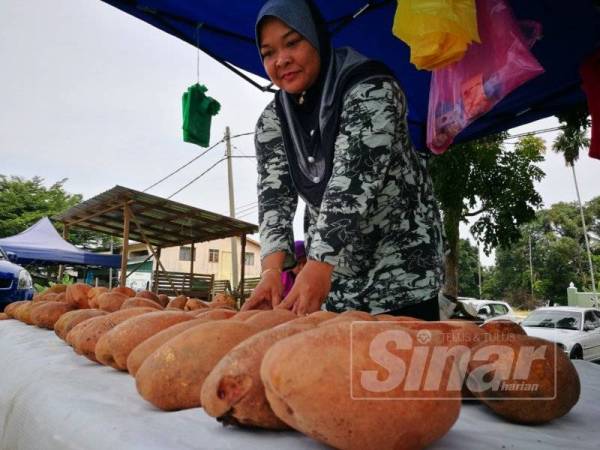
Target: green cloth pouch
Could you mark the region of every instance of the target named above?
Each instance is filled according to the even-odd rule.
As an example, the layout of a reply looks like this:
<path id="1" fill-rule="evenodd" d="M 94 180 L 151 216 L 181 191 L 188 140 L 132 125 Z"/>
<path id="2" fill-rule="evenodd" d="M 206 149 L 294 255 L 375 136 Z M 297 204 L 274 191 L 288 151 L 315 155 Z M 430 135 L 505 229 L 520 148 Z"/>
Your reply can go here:
<path id="1" fill-rule="evenodd" d="M 193 143 L 203 147 L 208 147 L 210 139 L 211 118 L 219 112 L 220 108 L 219 102 L 212 98 L 205 95 L 207 89 L 204 85 L 194 84 L 188 88 L 182 97 L 183 128 L 183 141 Z"/>

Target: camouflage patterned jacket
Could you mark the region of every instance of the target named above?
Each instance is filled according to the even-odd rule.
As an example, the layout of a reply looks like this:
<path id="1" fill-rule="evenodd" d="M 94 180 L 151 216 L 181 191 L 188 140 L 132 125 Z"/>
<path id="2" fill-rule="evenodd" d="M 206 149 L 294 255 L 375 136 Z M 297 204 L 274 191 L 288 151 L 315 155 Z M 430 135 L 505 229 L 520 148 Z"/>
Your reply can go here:
<path id="1" fill-rule="evenodd" d="M 326 302 L 327 309 L 333 311 L 354 309 L 377 313 L 389 311 L 430 299 L 437 295 L 442 279 L 442 234 L 440 216 L 433 194 L 432 185 L 423 158 L 413 151 L 406 120 L 406 103 L 404 95 L 395 81 L 383 78 L 361 82 L 351 88 L 345 96 L 338 135 L 335 144 L 333 171 L 320 207 L 307 206 L 305 214 L 305 239 L 309 258 L 334 265 L 332 288 Z M 265 109 L 257 123 L 255 139 L 258 173 L 258 187 L 261 258 L 279 250 L 287 253 L 286 265 L 293 265 L 293 222 L 298 196 L 291 179 L 275 105 L 272 101 Z"/>

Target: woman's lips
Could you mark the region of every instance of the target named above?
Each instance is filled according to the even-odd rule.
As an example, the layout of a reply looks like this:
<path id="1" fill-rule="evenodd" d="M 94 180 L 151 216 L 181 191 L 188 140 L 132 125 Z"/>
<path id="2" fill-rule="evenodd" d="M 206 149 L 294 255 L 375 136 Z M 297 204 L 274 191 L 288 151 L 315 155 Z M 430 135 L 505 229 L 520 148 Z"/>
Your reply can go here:
<path id="1" fill-rule="evenodd" d="M 298 73 L 297 71 L 293 72 L 290 72 L 286 73 L 281 76 L 282 80 L 286 81 L 290 81 L 294 79 Z"/>

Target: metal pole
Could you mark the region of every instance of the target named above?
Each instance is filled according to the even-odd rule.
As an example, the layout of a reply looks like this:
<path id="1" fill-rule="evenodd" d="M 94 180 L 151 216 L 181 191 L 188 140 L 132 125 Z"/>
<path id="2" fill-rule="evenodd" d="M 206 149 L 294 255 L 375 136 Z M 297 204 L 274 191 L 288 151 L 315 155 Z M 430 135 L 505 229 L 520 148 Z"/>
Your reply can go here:
<path id="1" fill-rule="evenodd" d="M 244 291 L 245 271 L 245 266 L 246 244 L 246 235 L 245 233 L 241 235 L 241 276 L 239 288 L 240 295 L 238 307 L 242 306 L 244 302 L 244 294 L 243 296 Z"/>
<path id="2" fill-rule="evenodd" d="M 121 272 L 119 282 L 119 286 L 124 287 L 126 284 L 127 267 L 128 257 L 128 253 L 130 225 L 130 214 L 129 207 L 126 203 L 123 210 L 124 220 L 123 244 L 122 249 Z"/>
<path id="3" fill-rule="evenodd" d="M 477 258 L 478 266 L 478 273 L 479 293 L 479 299 L 483 298 L 482 297 L 482 283 L 481 268 L 480 255 L 480 251 L 479 242 L 477 242 L 477 246 L 478 260 Z"/>
<path id="4" fill-rule="evenodd" d="M 587 230 L 579 190 L 576 175 L 574 164 L 571 164 L 572 171 L 576 190 L 577 197 L 579 205 L 586 248 L 589 266 L 592 285 L 593 298 L 594 302 L 594 306 L 598 307 L 598 299 L 596 293 L 596 287 L 593 267 L 590 248 L 587 234 Z"/>
<path id="5" fill-rule="evenodd" d="M 157 294 L 158 294 L 159 285 L 158 284 L 158 280 L 159 276 L 158 275 L 159 267 L 161 252 L 161 247 L 157 247 L 155 254 L 151 251 L 155 258 L 155 262 L 156 264 L 154 270 L 154 278 L 152 290 Z"/>
<path id="6" fill-rule="evenodd" d="M 191 250 L 190 269 L 190 277 L 193 282 L 194 269 L 195 249 L 195 243 L 191 243 Z"/>
<path id="7" fill-rule="evenodd" d="M 529 233 L 529 257 L 530 275 L 531 291 L 532 303 L 534 299 L 534 281 L 533 277 L 532 258 L 532 250 L 531 237 L 531 233 Z"/>
<path id="8" fill-rule="evenodd" d="M 108 282 L 109 289 L 113 289 L 112 288 L 113 270 L 111 266 L 109 269 L 109 284 Z M 111 235 L 110 242 L 110 251 L 111 255 L 113 254 L 113 250 L 114 244 L 113 238 Z"/>
<path id="9" fill-rule="evenodd" d="M 230 217 L 235 218 L 235 207 L 234 196 L 233 177 L 231 151 L 231 144 L 230 131 L 229 127 L 226 127 L 225 135 L 228 179 L 229 203 Z M 238 281 L 237 252 L 237 237 L 231 237 L 232 271 L 232 277 L 233 285 L 237 287 Z"/>
<path id="10" fill-rule="evenodd" d="M 62 283 L 62 279 L 64 272 L 64 266 L 65 265 L 61 264 L 59 266 L 57 279 L 58 283 Z M 69 227 L 64 222 L 63 224 L 63 236 L 62 236 L 65 241 L 67 240 L 69 231 Z"/>

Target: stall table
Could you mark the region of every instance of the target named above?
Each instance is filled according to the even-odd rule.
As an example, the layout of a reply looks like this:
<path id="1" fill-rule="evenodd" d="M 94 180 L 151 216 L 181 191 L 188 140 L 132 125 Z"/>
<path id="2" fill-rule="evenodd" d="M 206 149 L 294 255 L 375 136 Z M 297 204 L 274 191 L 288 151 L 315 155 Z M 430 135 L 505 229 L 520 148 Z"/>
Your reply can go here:
<path id="1" fill-rule="evenodd" d="M 14 320 L 0 321 L 0 450 L 107 450 L 246 449 L 325 449 L 323 445 L 297 432 L 275 432 L 224 427 L 199 408 L 175 412 L 161 412 L 138 396 L 133 378 L 125 373 L 93 363 L 78 355 L 52 332 L 23 324 Z M 582 383 L 581 400 L 568 415 L 544 426 L 524 426 L 507 423 L 494 415 L 480 403 L 465 402 L 458 421 L 446 436 L 434 444 L 430 449 L 501 449 L 600 449 L 600 366 L 585 361 L 574 361 Z M 403 418 L 398 417 L 399 427 Z"/>

